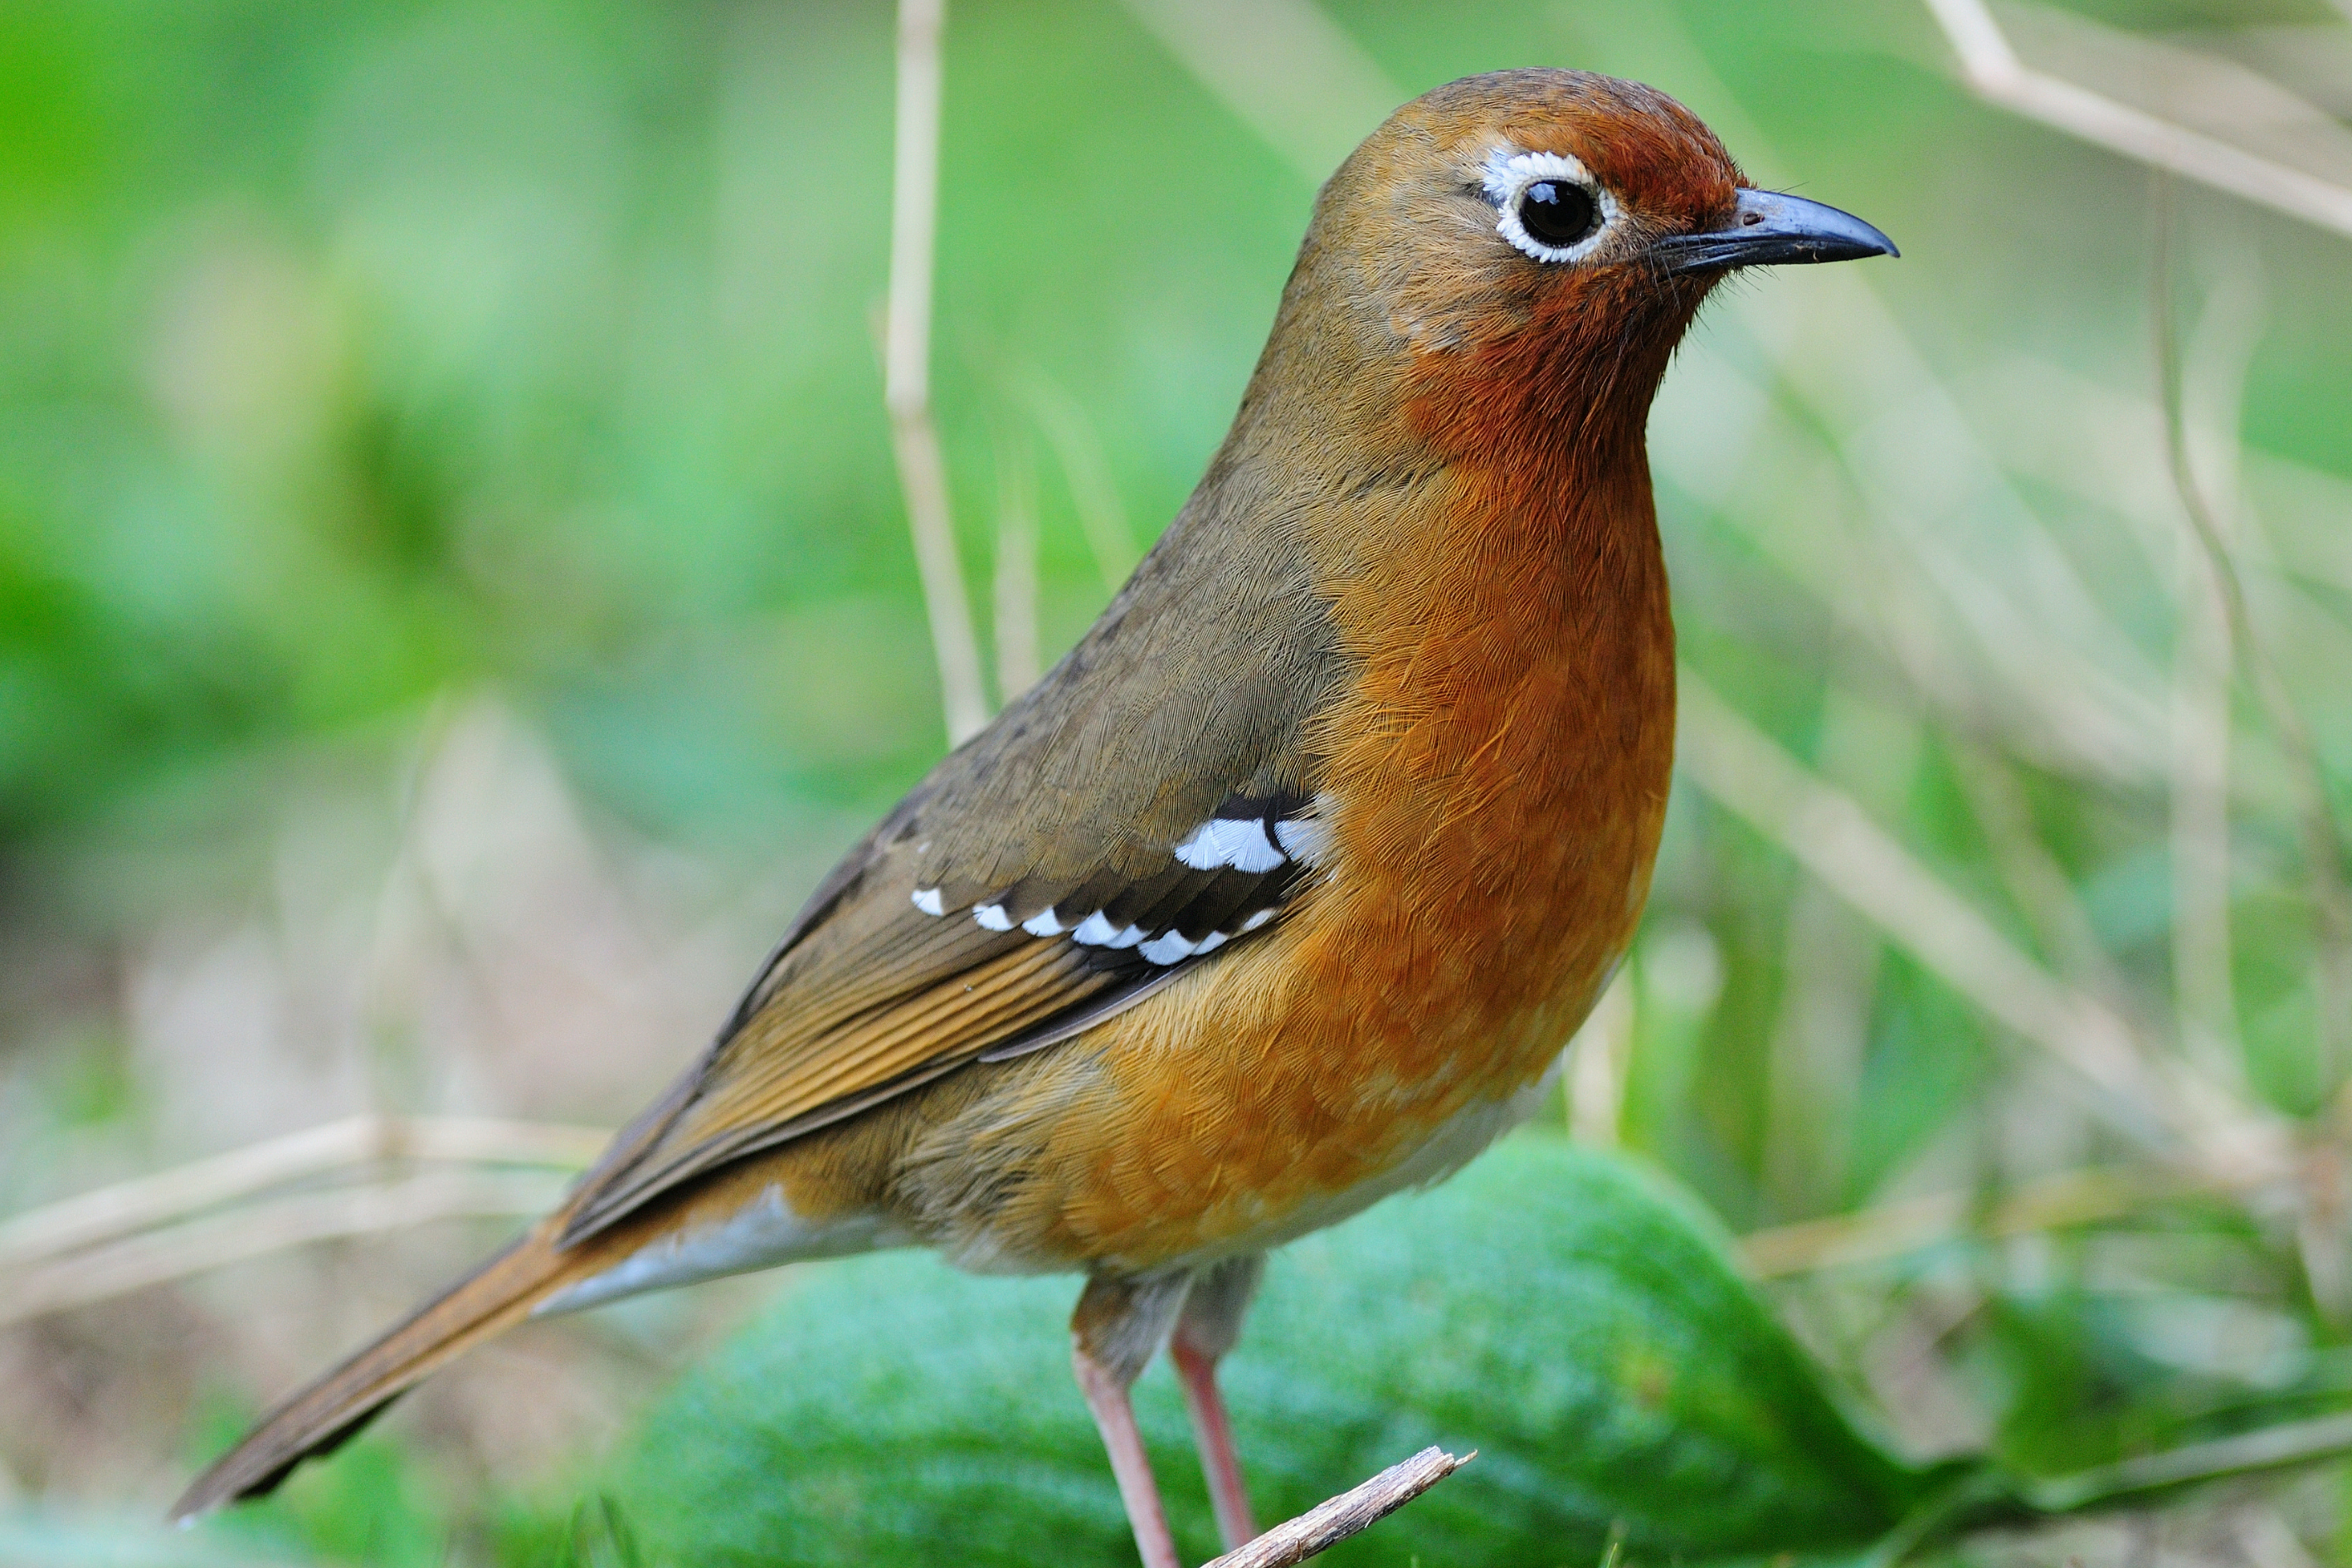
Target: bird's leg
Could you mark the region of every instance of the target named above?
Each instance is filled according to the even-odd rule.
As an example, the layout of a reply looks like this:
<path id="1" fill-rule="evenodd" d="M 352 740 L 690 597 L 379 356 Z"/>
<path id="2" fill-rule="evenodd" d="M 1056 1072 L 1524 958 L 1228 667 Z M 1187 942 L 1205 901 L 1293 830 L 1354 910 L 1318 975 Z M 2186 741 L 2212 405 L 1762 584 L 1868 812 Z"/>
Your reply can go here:
<path id="1" fill-rule="evenodd" d="M 1084 1290 L 1072 1320 L 1074 1369 L 1079 1388 L 1102 1437 L 1145 1568 L 1181 1568 L 1132 1408 L 1129 1393 L 1136 1377 L 1166 1341 L 1192 1283 L 1190 1274 L 1180 1274 L 1140 1279 L 1094 1277 Z"/>
<path id="2" fill-rule="evenodd" d="M 1228 1261 L 1196 1276 L 1172 1337 L 1171 1351 L 1223 1542 L 1229 1552 L 1255 1538 L 1256 1532 L 1225 1406 L 1216 1382 L 1216 1364 L 1237 1341 L 1244 1314 L 1263 1274 L 1263 1253 Z"/>
<path id="3" fill-rule="evenodd" d="M 1256 1537 L 1251 1508 L 1241 1473 L 1227 1414 L 1215 1380 L 1215 1358 L 1186 1343 L 1181 1333 L 1171 1348 L 1223 1546 L 1229 1551 Z"/>

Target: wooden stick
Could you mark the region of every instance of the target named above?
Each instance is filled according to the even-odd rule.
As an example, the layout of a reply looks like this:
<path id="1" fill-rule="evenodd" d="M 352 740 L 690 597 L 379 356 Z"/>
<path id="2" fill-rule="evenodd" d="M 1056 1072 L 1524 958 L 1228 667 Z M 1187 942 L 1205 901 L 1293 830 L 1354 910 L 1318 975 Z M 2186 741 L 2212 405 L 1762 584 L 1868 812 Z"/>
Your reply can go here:
<path id="1" fill-rule="evenodd" d="M 1476 1457 L 1475 1452 L 1459 1458 L 1433 1446 L 1350 1489 L 1282 1524 L 1206 1564 L 1204 1568 L 1289 1568 L 1360 1532 L 1417 1497 Z"/>
<path id="2" fill-rule="evenodd" d="M 901 0 L 898 11 L 892 240 L 885 336 L 885 398 L 941 685 L 945 721 L 950 745 L 960 744 L 984 726 L 988 716 L 978 649 L 950 515 L 943 455 L 929 405 L 928 383 L 941 82 L 940 39 L 944 26 L 944 0 Z"/>

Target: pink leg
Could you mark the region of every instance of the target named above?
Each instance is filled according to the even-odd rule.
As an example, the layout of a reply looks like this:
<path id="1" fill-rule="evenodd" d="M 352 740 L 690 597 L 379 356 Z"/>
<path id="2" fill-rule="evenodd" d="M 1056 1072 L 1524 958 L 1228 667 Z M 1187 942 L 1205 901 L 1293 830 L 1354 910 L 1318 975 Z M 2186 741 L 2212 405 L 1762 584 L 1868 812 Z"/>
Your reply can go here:
<path id="1" fill-rule="evenodd" d="M 1191 1277 L 1182 1274 L 1144 1279 L 1091 1278 L 1072 1317 L 1073 1363 L 1079 1388 L 1102 1437 L 1145 1568 L 1181 1568 L 1132 1409 L 1129 1390 L 1146 1365 L 1164 1344 L 1192 1288 Z"/>
<path id="2" fill-rule="evenodd" d="M 1136 1541 L 1144 1568 L 1181 1568 L 1129 1396 L 1131 1380 L 1093 1358 L 1081 1342 L 1074 1350 L 1073 1362 L 1077 1383 L 1102 1437 Z"/>
<path id="3" fill-rule="evenodd" d="M 1181 1328 L 1172 1342 L 1171 1351 L 1223 1545 L 1230 1552 L 1256 1537 L 1251 1507 L 1241 1472 L 1228 1415 L 1215 1379 L 1217 1357 L 1193 1345 Z"/>
<path id="4" fill-rule="evenodd" d="M 1194 1276 L 1174 1329 L 1171 1348 L 1223 1541 L 1230 1552 L 1257 1536 L 1227 1412 L 1216 1381 L 1216 1367 L 1238 1340 L 1244 1313 L 1264 1270 L 1263 1254 L 1226 1260 Z"/>

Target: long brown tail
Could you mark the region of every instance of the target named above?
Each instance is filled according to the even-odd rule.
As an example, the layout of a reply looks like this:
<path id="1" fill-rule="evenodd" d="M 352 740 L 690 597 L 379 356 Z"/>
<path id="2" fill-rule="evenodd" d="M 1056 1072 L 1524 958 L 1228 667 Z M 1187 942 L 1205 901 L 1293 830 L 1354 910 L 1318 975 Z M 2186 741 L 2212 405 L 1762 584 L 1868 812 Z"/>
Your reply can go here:
<path id="1" fill-rule="evenodd" d="M 233 1500 L 268 1493 L 303 1458 L 330 1452 L 354 1434 L 400 1394 L 473 1346 L 511 1327 L 581 1268 L 581 1251 L 558 1252 L 554 1244 L 561 1215 L 547 1220 L 431 1303 L 285 1402 L 193 1482 L 170 1512 L 173 1520 L 183 1522 Z"/>

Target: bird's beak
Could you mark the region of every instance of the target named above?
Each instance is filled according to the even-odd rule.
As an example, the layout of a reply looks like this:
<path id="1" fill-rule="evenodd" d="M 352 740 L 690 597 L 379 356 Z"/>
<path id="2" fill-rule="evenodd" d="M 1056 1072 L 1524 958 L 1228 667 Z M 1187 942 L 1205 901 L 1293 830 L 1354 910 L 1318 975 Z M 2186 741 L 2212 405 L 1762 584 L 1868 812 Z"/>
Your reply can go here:
<path id="1" fill-rule="evenodd" d="M 1668 237 L 1653 245 L 1650 252 L 1675 273 L 1770 264 L 1831 262 L 1881 255 L 1899 256 L 1896 246 L 1874 226 L 1832 206 L 1790 195 L 1741 187 L 1738 194 L 1732 224 L 1725 228 Z"/>

